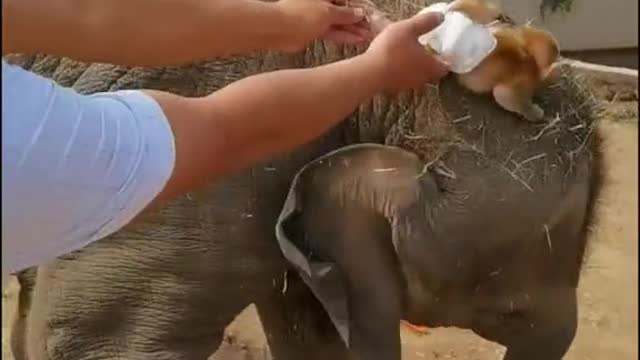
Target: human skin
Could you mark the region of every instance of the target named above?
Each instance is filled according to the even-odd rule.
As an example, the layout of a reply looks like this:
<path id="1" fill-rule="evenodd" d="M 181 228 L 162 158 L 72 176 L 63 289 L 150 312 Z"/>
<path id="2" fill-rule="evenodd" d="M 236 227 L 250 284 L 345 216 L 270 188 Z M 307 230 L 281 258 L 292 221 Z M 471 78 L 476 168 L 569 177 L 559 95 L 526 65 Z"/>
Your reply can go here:
<path id="1" fill-rule="evenodd" d="M 114 235 L 56 261 L 21 274 L 20 317 L 13 330 L 14 355 L 28 348 L 31 358 L 72 359 L 204 359 L 219 346 L 225 327 L 249 304 L 255 304 L 274 359 L 350 359 L 319 302 L 285 260 L 273 231 L 296 172 L 311 160 L 348 144 L 367 142 L 397 146 L 424 159 L 413 162 L 425 177 L 405 177 L 411 183 L 382 182 L 411 192 L 414 206 L 403 213 L 407 221 L 389 222 L 376 212 L 373 222 L 357 223 L 352 216 L 368 213 L 335 208 L 326 194 L 331 189 L 347 195 L 355 193 L 344 176 L 326 176 L 330 184 L 319 182 L 307 190 L 322 201 L 303 202 L 308 219 L 320 221 L 304 226 L 322 245 L 357 245 L 330 258 L 343 265 L 381 264 L 366 254 L 386 248 L 370 245 L 387 237 L 392 224 L 405 226 L 401 252 L 406 275 L 408 305 L 400 316 L 417 325 L 471 328 L 486 339 L 499 342 L 508 348 L 508 359 L 560 359 L 575 329 L 575 291 L 599 182 L 603 172 L 598 160 L 598 134 L 593 112 L 571 77 L 541 92 L 546 111 L 560 114 L 561 121 L 542 129 L 501 109 L 492 98 L 471 95 L 451 79 L 396 95 L 381 94 L 366 101 L 323 137 L 233 175 L 221 177 L 202 191 L 190 193 Z M 190 98 L 205 97 L 243 78 L 280 69 L 311 68 L 349 58 L 362 51 L 349 46 L 336 47 L 318 42 L 297 54 L 266 53 L 176 67 L 144 68 L 81 63 L 49 56 L 20 60 L 23 66 L 84 94 L 132 88 L 157 89 Z M 387 319 L 399 308 L 375 306 L 378 290 L 394 297 L 393 282 L 382 282 L 377 274 L 390 272 L 382 265 L 364 273 L 350 272 L 350 278 L 361 287 L 374 284 L 374 294 L 364 299 L 366 307 L 358 306 L 363 330 L 374 329 L 354 347 L 381 357 L 397 348 L 383 335 L 398 323 Z M 367 164 L 349 156 L 350 170 L 384 177 L 401 164 Z M 393 0 L 377 0 L 377 5 L 394 20 L 410 17 L 414 11 Z M 317 232 L 346 223 L 354 236 L 327 238 Z M 387 204 L 401 205 L 406 196 L 381 196 L 366 190 L 359 193 Z M 310 175 L 332 175 L 331 168 L 325 167 Z M 262 120 L 260 115 L 249 124 L 250 129 Z M 37 272 L 34 287 L 28 277 Z M 358 237 L 375 230 L 375 237 Z M 301 93 L 312 84 L 302 83 Z M 358 205 L 347 197 L 346 205 Z"/>
<path id="2" fill-rule="evenodd" d="M 198 187 L 213 179 L 243 170 L 262 160 L 267 159 L 304 144 L 335 126 L 361 103 L 381 91 L 394 91 L 413 88 L 438 79 L 446 73 L 444 67 L 433 58 L 426 56 L 416 37 L 434 27 L 441 20 L 436 16 L 423 16 L 391 26 L 389 32 L 374 41 L 366 53 L 347 59 L 310 69 L 290 69 L 256 75 L 236 82 L 206 97 L 192 99 L 155 91 L 146 92 L 158 101 L 170 120 L 176 140 L 176 169 L 164 190 L 156 199 L 157 204 Z M 201 154 L 207 154 L 209 160 L 203 163 Z"/>
<path id="3" fill-rule="evenodd" d="M 360 9 L 336 5 L 324 0 L 282 0 L 274 3 L 254 0 L 212 0 L 208 1 L 190 0 L 163 0 L 159 1 L 135 0 L 100 1 L 64 0 L 52 2 L 44 0 L 5 0 L 3 4 L 3 53 L 44 53 L 74 58 L 78 60 L 111 63 L 122 65 L 149 66 L 172 65 L 234 54 L 243 54 L 258 50 L 298 50 L 311 41 L 323 37 L 339 43 L 356 43 L 367 39 L 369 29 L 362 23 L 363 15 Z"/>
<path id="4" fill-rule="evenodd" d="M 168 183 L 149 208 L 203 185 L 303 144 L 322 134 L 342 120 L 362 102 L 379 92 L 410 89 L 438 79 L 446 74 L 445 66 L 427 55 L 417 41 L 418 37 L 436 27 L 442 20 L 441 13 L 419 16 L 395 23 L 373 41 L 369 49 L 363 54 L 334 63 L 308 69 L 290 69 L 247 77 L 205 97 L 189 98 L 158 91 L 145 91 L 162 107 L 175 136 L 176 164 Z M 3 24 L 3 39 L 7 44 L 3 51 L 30 53 L 45 51 L 55 54 L 72 54 L 83 60 L 115 61 L 121 64 L 156 65 L 196 59 L 200 57 L 250 51 L 261 47 L 257 45 L 261 40 L 276 48 L 289 48 L 321 36 L 340 37 L 339 33 L 329 31 L 333 24 L 347 24 L 362 20 L 353 9 L 336 6 L 321 0 L 282 0 L 276 3 L 211 1 L 206 3 L 194 1 L 176 3 L 168 0 L 149 6 L 142 0 L 124 3 L 116 1 L 114 8 L 104 9 L 102 3 L 89 2 L 84 7 L 72 0 L 53 4 L 36 0 L 16 2 L 9 0 L 2 5 L 10 13 Z M 292 19 L 297 19 L 302 31 L 292 31 L 288 23 L 297 24 Z M 135 43 L 122 50 L 123 39 L 134 39 Z M 172 20 L 171 27 L 156 26 L 150 31 L 152 24 L 165 24 Z M 223 20 L 225 14 L 233 14 L 234 21 Z M 293 39 L 283 40 L 287 33 L 297 34 Z M 42 33 L 58 34 L 49 40 Z M 35 31 L 24 23 L 37 24 Z M 198 53 L 198 49 L 207 49 L 208 53 Z M 205 12 L 204 16 L 194 16 L 199 11 Z M 196 29 L 185 32 L 174 29 Z M 267 31 L 248 30 L 259 28 Z"/>
<path id="5" fill-rule="evenodd" d="M 255 304 L 260 320 L 250 326 L 264 327 L 274 359 L 350 359 L 321 305 L 289 265 L 274 237 L 274 228 L 295 174 L 305 164 L 344 145 L 366 142 L 399 146 L 406 152 L 420 154 L 431 167 L 420 180 L 410 175 L 402 182 L 379 182 L 410 192 L 404 196 L 380 196 L 365 189 L 354 193 L 355 183 L 331 176 L 307 189 L 323 202 L 301 200 L 308 218 L 320 223 L 305 229 L 324 245 L 351 244 L 362 247 L 338 253 L 340 264 L 379 264 L 366 254 L 386 247 L 371 246 L 379 237 L 362 238 L 356 235 L 375 230 L 384 239 L 392 224 L 411 226 L 402 241 L 404 262 L 410 272 L 407 281 L 412 301 L 427 300 L 422 306 L 411 306 L 402 318 L 428 327 L 449 326 L 478 330 L 479 335 L 508 347 L 508 359 L 559 359 L 570 339 L 576 313 L 572 305 L 588 230 L 597 198 L 597 178 L 604 174 L 598 160 L 598 134 L 594 114 L 572 79 L 566 79 L 543 92 L 547 111 L 560 113 L 563 121 L 542 134 L 540 127 L 520 120 L 488 99 L 465 91 L 450 78 L 434 86 L 390 96 L 381 94 L 366 102 L 323 137 L 231 176 L 224 177 L 202 190 L 174 200 L 162 210 L 142 218 L 134 225 L 67 257 L 28 272 L 38 276 L 33 287 L 27 274 L 20 274 L 20 317 L 13 330 L 14 354 L 29 348 L 30 358 L 72 359 L 205 359 L 219 346 L 224 329 L 248 304 Z M 86 94 L 142 86 L 192 97 L 203 96 L 249 75 L 294 67 L 313 67 L 347 57 L 349 50 L 318 43 L 301 54 L 245 57 L 176 68 L 128 68 L 99 64 L 86 64 L 45 56 L 19 62 L 26 67 Z M 389 223 L 381 215 L 357 228 L 353 216 L 366 213 L 320 206 L 335 198 L 324 196 L 333 188 L 335 194 L 355 194 L 401 206 L 403 200 L 417 200 L 405 215 L 414 220 Z M 398 163 L 368 164 L 349 156 L 350 170 L 374 174 L 372 180 L 395 172 L 381 171 L 400 167 Z M 363 309 L 368 329 L 379 329 L 393 307 Z M 389 268 L 369 266 L 360 283 L 395 294 L 377 275 Z M 346 223 L 354 237 L 324 237 L 316 231 Z M 309 175 L 333 174 L 328 164 Z M 420 173 L 425 163 L 414 161 Z M 367 342 L 381 344 L 373 335 Z M 347 197 L 345 204 L 358 205 Z"/>

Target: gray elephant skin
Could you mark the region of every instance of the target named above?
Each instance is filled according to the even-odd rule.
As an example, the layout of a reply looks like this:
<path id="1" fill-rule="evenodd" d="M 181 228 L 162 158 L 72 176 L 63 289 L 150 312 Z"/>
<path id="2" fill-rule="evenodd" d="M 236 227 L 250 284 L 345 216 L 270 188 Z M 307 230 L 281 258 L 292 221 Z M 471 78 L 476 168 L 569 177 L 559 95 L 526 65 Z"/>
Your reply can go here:
<path id="1" fill-rule="evenodd" d="M 560 360 L 572 342 L 577 324 L 576 292 L 603 171 L 595 112 L 588 94 L 567 68 L 561 76 L 541 92 L 538 100 L 549 117 L 544 124 L 532 124 L 499 108 L 490 98 L 472 95 L 448 78 L 436 85 L 392 96 L 381 94 L 358 108 L 348 119 L 318 140 L 176 200 L 158 212 L 150 214 L 112 236 L 45 265 L 20 272 L 19 315 L 13 325 L 12 348 L 17 359 L 207 359 L 219 345 L 225 328 L 245 306 L 255 303 L 274 359 L 327 359 L 400 360 L 399 319 L 425 325 L 467 328 L 507 347 L 506 360 Z M 344 48 L 318 42 L 298 54 L 263 53 L 173 67 L 145 68 L 83 63 L 49 56 L 10 56 L 10 60 L 82 93 L 134 88 L 158 89 L 188 96 L 204 95 L 251 74 L 279 69 L 314 66 L 351 56 L 363 49 Z M 349 345 L 345 346 L 326 312 L 282 253 L 273 231 L 295 175 L 307 163 L 338 148 L 357 143 L 381 144 L 356 147 L 332 155 L 334 166 L 314 162 L 300 176 L 300 209 L 285 226 L 313 256 L 334 263 L 344 278 L 349 312 Z M 415 8 L 387 0 L 377 4 L 398 18 L 415 13 Z"/>

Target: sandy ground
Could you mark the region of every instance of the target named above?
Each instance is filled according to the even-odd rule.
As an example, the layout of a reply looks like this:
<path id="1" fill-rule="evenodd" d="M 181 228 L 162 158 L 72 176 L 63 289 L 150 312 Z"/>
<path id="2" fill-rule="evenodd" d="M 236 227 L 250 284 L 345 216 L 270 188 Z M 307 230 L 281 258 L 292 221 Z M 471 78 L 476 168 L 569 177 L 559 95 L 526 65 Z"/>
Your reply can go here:
<path id="1" fill-rule="evenodd" d="M 566 360 L 638 360 L 638 124 L 637 95 L 635 101 L 629 101 L 612 109 L 602 125 L 606 138 L 606 156 L 608 160 L 608 182 L 603 193 L 600 221 L 593 235 L 591 248 L 579 289 L 580 305 L 580 320 L 578 333 Z M 437 329 L 424 336 L 403 332 L 403 360 L 463 359 L 474 360 L 485 360 L 500 359 L 504 349 L 497 345 L 486 341 L 468 332 L 455 329 Z M 227 328 L 227 333 L 234 338 L 233 344 L 226 342 L 212 358 L 216 360 L 266 360 L 271 358 L 254 309 L 250 306 Z M 9 359 L 7 319 L 12 315 L 17 287 L 13 282 L 3 292 L 2 307 L 3 317 L 3 359 Z"/>

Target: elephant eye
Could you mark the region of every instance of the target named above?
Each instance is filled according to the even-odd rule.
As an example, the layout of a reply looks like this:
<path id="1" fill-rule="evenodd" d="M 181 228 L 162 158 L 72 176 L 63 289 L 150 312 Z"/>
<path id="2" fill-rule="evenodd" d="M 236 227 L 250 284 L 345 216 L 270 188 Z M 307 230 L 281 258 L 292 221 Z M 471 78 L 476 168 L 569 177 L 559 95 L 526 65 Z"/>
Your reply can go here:
<path id="1" fill-rule="evenodd" d="M 509 310 L 502 311 L 497 313 L 497 317 L 499 321 L 513 321 L 522 320 L 526 318 L 526 314 L 523 310 L 517 309 L 507 309 Z"/>

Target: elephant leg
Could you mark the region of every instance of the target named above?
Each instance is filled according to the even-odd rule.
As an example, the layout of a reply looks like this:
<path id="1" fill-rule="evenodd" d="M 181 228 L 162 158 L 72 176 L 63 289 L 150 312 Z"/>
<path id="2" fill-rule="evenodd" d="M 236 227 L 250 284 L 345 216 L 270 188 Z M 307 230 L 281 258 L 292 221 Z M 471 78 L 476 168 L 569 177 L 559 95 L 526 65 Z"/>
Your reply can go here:
<path id="1" fill-rule="evenodd" d="M 24 306 L 23 340 L 19 342 L 23 345 L 22 351 L 25 359 L 32 360 L 49 360 L 50 358 L 47 352 L 47 339 L 49 335 L 48 320 L 47 315 L 49 300 L 48 288 L 50 285 L 50 280 L 51 268 L 47 265 L 36 267 L 30 275 L 24 278 L 31 288 L 27 288 L 24 295 Z"/>
<path id="2" fill-rule="evenodd" d="M 12 353 L 15 360 L 28 360 L 26 349 L 27 329 L 28 316 L 30 312 L 33 293 L 35 285 L 36 274 L 37 268 L 30 268 L 15 275 L 19 285 L 17 301 L 17 312 L 14 317 L 11 327 L 12 327 L 10 343 Z"/>
<path id="3" fill-rule="evenodd" d="M 344 360 L 349 359 L 349 353 L 321 304 L 298 275 L 289 270 L 286 275 L 286 287 L 282 287 L 284 294 L 279 293 L 257 304 L 257 310 L 265 332 L 270 350 L 273 359 L 290 360 L 306 359 L 311 360 L 323 360 L 327 359 Z"/>
<path id="4" fill-rule="evenodd" d="M 209 292 L 199 288 L 196 294 L 202 296 L 198 299 L 190 293 L 187 284 L 174 283 L 159 290 L 144 288 L 137 291 L 139 284 L 129 284 L 124 281 L 112 282 L 111 278 L 79 271 L 66 274 L 64 269 L 53 266 L 39 267 L 31 308 L 28 317 L 25 346 L 28 353 L 27 360 L 100 359 L 154 360 L 158 359 L 175 360 L 205 360 L 217 349 L 222 341 L 225 328 L 246 305 L 243 301 L 229 302 L 227 295 L 220 292 Z M 62 281 L 71 274 L 75 275 L 74 281 Z M 85 291 L 77 291 L 75 286 L 79 286 Z M 124 278 L 132 283 L 131 278 Z"/>

